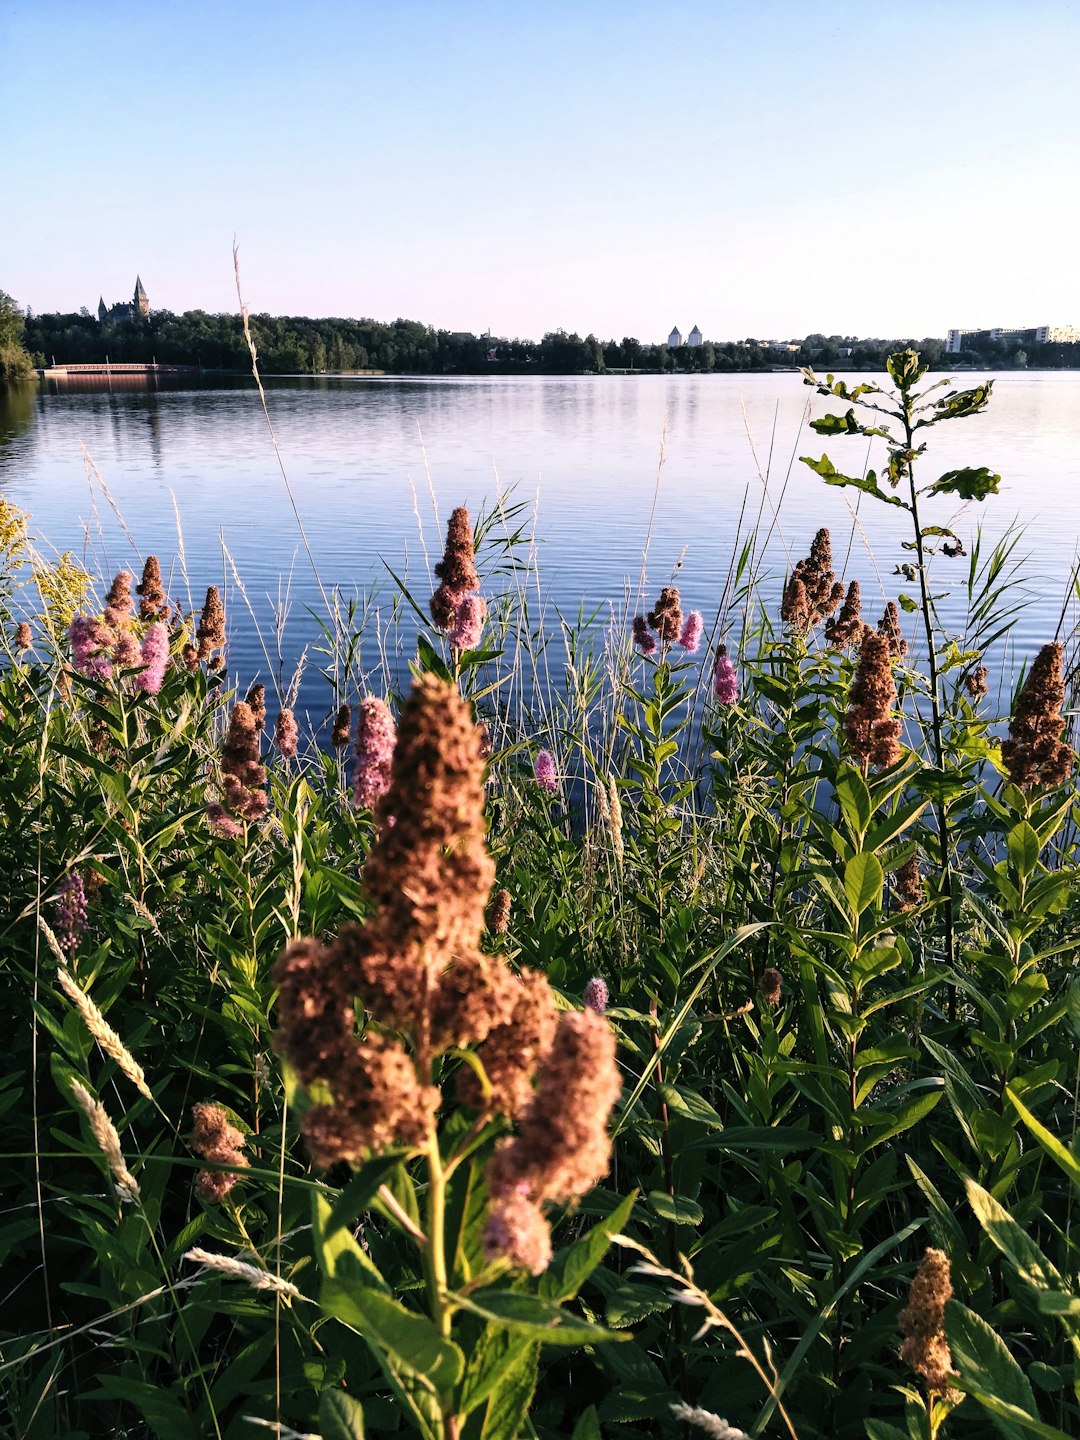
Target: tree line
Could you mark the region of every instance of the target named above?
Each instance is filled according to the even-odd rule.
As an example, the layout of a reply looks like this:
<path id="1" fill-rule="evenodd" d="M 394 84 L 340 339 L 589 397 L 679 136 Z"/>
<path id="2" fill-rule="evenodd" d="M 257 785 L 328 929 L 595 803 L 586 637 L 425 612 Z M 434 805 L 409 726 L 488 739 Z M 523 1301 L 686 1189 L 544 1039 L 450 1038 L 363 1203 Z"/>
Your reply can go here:
<path id="1" fill-rule="evenodd" d="M 994 340 L 963 356 L 946 356 L 944 342 L 934 337 L 866 339 L 816 333 L 778 345 L 757 338 L 674 347 L 644 342 L 629 336 L 617 341 L 558 330 L 546 332 L 540 341 L 448 331 L 400 318 L 388 324 L 370 319 L 289 317 L 261 314 L 250 317 L 261 369 L 265 374 L 338 373 L 371 369 L 393 373 L 444 374 L 573 374 L 627 371 L 685 373 L 735 372 L 808 365 L 856 370 L 881 370 L 887 354 L 914 345 L 932 368 L 949 368 L 959 362 L 998 368 L 1080 368 L 1080 345 L 1027 345 Z M 208 370 L 247 371 L 250 364 L 240 316 L 194 310 L 179 314 L 157 309 L 149 317 L 102 324 L 85 308 L 76 314 L 26 314 L 23 342 L 39 364 L 117 361 L 198 365 Z"/>

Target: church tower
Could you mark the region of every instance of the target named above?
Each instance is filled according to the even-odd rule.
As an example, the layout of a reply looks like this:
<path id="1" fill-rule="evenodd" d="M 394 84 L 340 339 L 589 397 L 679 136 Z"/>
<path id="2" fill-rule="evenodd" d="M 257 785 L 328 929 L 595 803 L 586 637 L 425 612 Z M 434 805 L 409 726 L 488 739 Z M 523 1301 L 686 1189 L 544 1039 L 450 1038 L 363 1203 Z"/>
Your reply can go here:
<path id="1" fill-rule="evenodd" d="M 99 297 L 99 304 L 97 313 L 99 323 L 104 324 L 108 317 L 108 310 L 104 303 L 103 297 Z"/>
<path id="2" fill-rule="evenodd" d="M 141 279 L 137 274 L 136 285 L 134 295 L 134 306 L 137 313 L 144 318 L 148 317 L 150 313 L 150 307 L 148 297 L 142 284 Z"/>

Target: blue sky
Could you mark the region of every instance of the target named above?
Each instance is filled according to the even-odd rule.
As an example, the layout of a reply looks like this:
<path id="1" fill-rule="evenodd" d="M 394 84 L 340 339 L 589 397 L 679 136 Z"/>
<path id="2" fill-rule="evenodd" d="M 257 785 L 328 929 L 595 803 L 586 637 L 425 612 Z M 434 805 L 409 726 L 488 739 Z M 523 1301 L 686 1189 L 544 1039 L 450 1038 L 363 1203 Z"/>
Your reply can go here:
<path id="1" fill-rule="evenodd" d="M 1071 0 L 865 0 L 859 5 L 764 0 L 652 3 L 600 0 L 336 0 L 145 3 L 3 0 L 0 4 L 0 131 L 4 136 L 0 287 L 37 310 L 74 309 L 127 296 L 139 271 L 155 307 L 235 309 L 231 246 L 237 236 L 246 298 L 253 311 L 410 317 L 447 328 L 533 336 L 555 327 L 655 340 L 698 323 L 710 339 L 800 336 L 814 330 L 884 336 L 943 334 L 950 325 L 1080 323 L 1080 5 Z"/>

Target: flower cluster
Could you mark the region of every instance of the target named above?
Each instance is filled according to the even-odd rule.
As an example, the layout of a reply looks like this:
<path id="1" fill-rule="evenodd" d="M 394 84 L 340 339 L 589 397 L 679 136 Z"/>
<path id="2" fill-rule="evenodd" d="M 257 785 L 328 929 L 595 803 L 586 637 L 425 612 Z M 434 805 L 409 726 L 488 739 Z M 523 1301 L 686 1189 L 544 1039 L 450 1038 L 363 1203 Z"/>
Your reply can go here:
<path id="1" fill-rule="evenodd" d="M 736 704 L 739 696 L 739 686 L 738 677 L 725 644 L 721 644 L 717 646 L 713 679 L 713 688 L 716 698 L 721 705 L 728 706 Z"/>
<path id="2" fill-rule="evenodd" d="M 979 665 L 968 672 L 964 679 L 965 688 L 970 698 L 978 699 L 987 695 L 989 691 L 987 667 Z"/>
<path id="3" fill-rule="evenodd" d="M 144 668 L 136 678 L 135 685 L 148 694 L 157 695 L 161 689 L 169 659 L 169 633 L 166 624 L 160 620 L 154 620 L 148 627 L 141 646 L 140 658 Z"/>
<path id="4" fill-rule="evenodd" d="M 487 616 L 487 603 L 478 593 L 479 579 L 475 566 L 474 538 L 468 510 L 462 506 L 454 508 L 449 521 L 443 559 L 434 568 L 440 582 L 430 601 L 430 611 L 435 624 L 447 635 L 452 648 L 459 651 L 473 649 L 478 645 Z"/>
<path id="5" fill-rule="evenodd" d="M 770 966 L 764 969 L 758 981 L 758 992 L 763 1002 L 773 1009 L 779 1005 L 782 993 L 783 976 L 776 968 Z"/>
<path id="6" fill-rule="evenodd" d="M 897 911 L 903 913 L 911 910 L 922 904 L 926 897 L 926 891 L 919 867 L 917 851 L 895 871 L 894 891 Z"/>
<path id="7" fill-rule="evenodd" d="M 82 873 L 72 869 L 61 879 L 56 890 L 55 932 L 61 948 L 69 954 L 77 949 L 88 928 L 86 892 Z"/>
<path id="8" fill-rule="evenodd" d="M 861 615 L 861 594 L 859 581 L 851 581 L 839 614 L 826 620 L 825 627 L 825 637 L 828 644 L 837 649 L 843 649 L 856 646 L 860 643 L 866 626 Z"/>
<path id="9" fill-rule="evenodd" d="M 677 642 L 679 646 L 689 654 L 695 654 L 700 647 L 704 632 L 704 620 L 700 611 L 691 611 L 687 615 Z"/>
<path id="10" fill-rule="evenodd" d="M 297 754 L 299 737 L 297 724 L 293 710 L 284 706 L 279 712 L 276 719 L 273 740 L 273 744 L 283 758 L 294 758 Z"/>
<path id="11" fill-rule="evenodd" d="M 1063 723 L 1062 710 L 1065 700 L 1062 644 L 1056 642 L 1043 646 L 1033 663 L 1018 697 L 1009 727 L 1009 737 L 1001 746 L 1002 758 L 1011 781 L 1024 791 L 1035 784 L 1056 785 L 1067 779 L 1071 771 L 1074 754 L 1072 748 L 1062 739 Z"/>
<path id="12" fill-rule="evenodd" d="M 136 593 L 140 596 L 139 615 L 142 620 L 154 620 L 169 621 L 171 608 L 166 601 L 159 561 L 156 556 L 150 554 L 145 562 L 140 583 L 135 587 Z"/>
<path id="13" fill-rule="evenodd" d="M 944 1327 L 945 1306 L 952 1294 L 949 1259 L 943 1251 L 929 1247 L 912 1280 L 906 1308 L 899 1313 L 898 1324 L 903 1340 L 900 1350 L 901 1357 L 923 1380 L 928 1392 L 954 1399 L 959 1397 L 950 1385 L 953 1370 L 952 1359 Z"/>
<path id="14" fill-rule="evenodd" d="M 849 695 L 849 705 L 844 721 L 844 731 L 850 753 L 866 770 L 870 766 L 888 768 L 897 762 L 901 756 L 900 736 L 902 732 L 901 721 L 892 714 L 897 696 L 890 663 L 889 642 L 884 636 L 867 627 L 861 643 L 858 665 Z"/>
<path id="15" fill-rule="evenodd" d="M 556 793 L 559 789 L 555 760 L 552 754 L 547 749 L 542 749 L 537 753 L 534 763 L 534 777 L 537 783 L 541 788 L 549 793 Z"/>
<path id="16" fill-rule="evenodd" d="M 356 763 L 353 786 L 353 796 L 356 806 L 373 810 L 390 786 L 391 767 L 396 739 L 396 729 L 393 718 L 385 701 L 375 697 L 362 699 L 358 709 L 355 748 Z"/>
<path id="17" fill-rule="evenodd" d="M 25 651 L 31 649 L 33 645 L 33 637 L 30 624 L 26 620 L 18 623 L 15 635 L 15 646 L 18 651 Z"/>
<path id="18" fill-rule="evenodd" d="M 351 706 L 347 703 L 342 703 L 336 712 L 331 731 L 331 743 L 332 747 L 339 750 L 347 747 L 350 742 L 352 723 L 352 713 Z"/>
<path id="19" fill-rule="evenodd" d="M 200 1157 L 217 1165 L 230 1167 L 235 1171 L 249 1166 L 243 1151 L 246 1143 L 243 1133 L 230 1122 L 224 1108 L 217 1104 L 204 1102 L 194 1105 L 192 1109 L 193 1129 L 190 1139 L 191 1147 Z M 240 1176 L 221 1170 L 201 1170 L 196 1179 L 196 1193 L 207 1204 L 220 1203 L 234 1187 Z"/>
<path id="20" fill-rule="evenodd" d="M 786 587 L 781 608 L 781 618 L 793 631 L 806 635 L 824 618 L 833 614 L 845 597 L 845 586 L 836 577 L 832 565 L 830 533 L 824 526 L 816 534 L 807 557 L 797 562 Z"/>
<path id="21" fill-rule="evenodd" d="M 266 790 L 267 772 L 260 760 L 259 733 L 251 707 L 245 702 L 238 702 L 232 710 L 221 758 L 223 803 L 212 803 L 208 808 L 208 818 L 216 831 L 227 838 L 234 838 L 241 833 L 241 822 L 258 820 L 265 812 L 268 802 Z"/>
<path id="22" fill-rule="evenodd" d="M 594 976 L 586 984 L 582 997 L 583 1005 L 598 1014 L 604 1014 L 608 1008 L 609 1000 L 609 991 L 606 982 L 600 977 Z"/>
<path id="23" fill-rule="evenodd" d="M 103 615 L 104 622 L 114 630 L 120 632 L 130 627 L 133 617 L 133 600 L 131 587 L 134 576 L 129 572 L 121 569 L 116 575 L 107 593 Z"/>
<path id="24" fill-rule="evenodd" d="M 657 649 L 657 643 L 649 628 L 645 616 L 639 616 L 634 617 L 632 624 L 633 643 L 638 646 L 644 656 L 652 655 Z"/>
<path id="25" fill-rule="evenodd" d="M 266 718 L 266 696 L 265 685 L 261 683 L 254 683 L 249 689 L 245 697 L 246 704 L 250 707 L 257 730 L 261 732 L 265 728 Z"/>
<path id="26" fill-rule="evenodd" d="M 512 903 L 510 892 L 504 888 L 499 888 L 492 897 L 486 912 L 486 923 L 488 931 L 493 935 L 505 934 L 508 930 Z"/>
<path id="27" fill-rule="evenodd" d="M 907 652 L 908 646 L 901 629 L 898 606 L 895 602 L 890 600 L 886 604 L 884 613 L 878 625 L 878 632 L 888 641 L 890 656 L 895 659 L 903 657 Z"/>
<path id="28" fill-rule="evenodd" d="M 664 643 L 673 643 L 677 641 L 682 631 L 683 619 L 680 594 L 675 586 L 664 586 L 654 607 L 646 616 L 647 623 Z"/>
<path id="29" fill-rule="evenodd" d="M 197 646 L 189 644 L 184 647 L 183 658 L 189 670 L 195 671 L 200 663 L 205 662 L 210 673 L 224 670 L 225 662 L 224 656 L 218 652 L 224 647 L 226 640 L 224 611 L 218 586 L 210 585 L 207 590 L 204 604 L 196 630 Z"/>

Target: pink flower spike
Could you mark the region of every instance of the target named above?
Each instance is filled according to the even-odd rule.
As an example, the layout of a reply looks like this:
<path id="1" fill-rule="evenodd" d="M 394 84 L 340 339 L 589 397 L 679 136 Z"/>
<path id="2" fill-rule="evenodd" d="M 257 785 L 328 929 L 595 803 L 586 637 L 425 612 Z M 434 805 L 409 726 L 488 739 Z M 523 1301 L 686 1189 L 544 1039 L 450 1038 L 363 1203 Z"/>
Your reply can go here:
<path id="1" fill-rule="evenodd" d="M 169 634 L 166 625 L 158 620 L 149 625 L 141 647 L 141 661 L 146 667 L 136 679 L 136 686 L 148 694 L 156 695 L 160 692 L 169 658 Z"/>
<path id="2" fill-rule="evenodd" d="M 735 704 L 739 696 L 739 684 L 737 675 L 728 654 L 726 644 L 717 647 L 713 686 L 716 697 L 721 705 L 728 706 Z"/>
<path id="3" fill-rule="evenodd" d="M 70 623 L 68 632 L 73 664 L 76 670 L 89 677 L 106 680 L 112 677 L 112 665 L 104 652 L 111 647 L 115 639 L 114 632 L 99 619 L 85 614 L 76 614 Z"/>
<path id="4" fill-rule="evenodd" d="M 583 994 L 583 1005 L 601 1015 L 606 1012 L 609 1002 L 609 992 L 605 981 L 600 977 L 593 977 L 586 984 Z"/>
<path id="5" fill-rule="evenodd" d="M 542 750 L 537 753 L 534 764 L 534 778 L 541 788 L 550 793 L 556 793 L 559 787 L 554 757 L 548 750 Z"/>
<path id="6" fill-rule="evenodd" d="M 636 616 L 633 621 L 633 641 L 641 650 L 643 654 L 647 656 L 653 654 L 657 648 L 657 641 L 650 631 L 644 616 Z"/>
<path id="7" fill-rule="evenodd" d="M 458 605 L 453 626 L 448 634 L 449 643 L 453 649 L 460 651 L 475 649 L 479 643 L 487 616 L 487 604 L 485 599 L 476 593 L 465 597 Z"/>
<path id="8" fill-rule="evenodd" d="M 296 756 L 298 748 L 298 727 L 293 711 L 288 708 L 284 708 L 279 711 L 275 725 L 273 743 L 283 758 L 289 759 Z"/>
<path id="9" fill-rule="evenodd" d="M 56 909 L 56 935 L 62 949 L 69 954 L 77 949 L 88 928 L 85 886 L 82 874 L 77 871 L 69 871 L 58 884 L 55 897 Z"/>
<path id="10" fill-rule="evenodd" d="M 377 802 L 389 791 L 392 759 L 396 742 L 396 726 L 386 702 L 373 696 L 361 701 L 358 710 L 355 748 L 356 764 L 353 789 L 355 806 L 373 810 Z"/>
<path id="11" fill-rule="evenodd" d="M 212 828 L 216 834 L 223 838 L 232 839 L 238 838 L 243 832 L 243 827 L 241 823 L 228 813 L 224 806 L 217 802 L 211 802 L 207 808 L 207 818 Z"/>
<path id="12" fill-rule="evenodd" d="M 702 613 L 692 610 L 687 616 L 677 643 L 683 649 L 690 654 L 696 653 L 700 646 L 704 631 L 704 623 Z"/>

